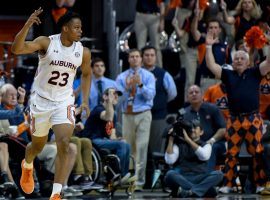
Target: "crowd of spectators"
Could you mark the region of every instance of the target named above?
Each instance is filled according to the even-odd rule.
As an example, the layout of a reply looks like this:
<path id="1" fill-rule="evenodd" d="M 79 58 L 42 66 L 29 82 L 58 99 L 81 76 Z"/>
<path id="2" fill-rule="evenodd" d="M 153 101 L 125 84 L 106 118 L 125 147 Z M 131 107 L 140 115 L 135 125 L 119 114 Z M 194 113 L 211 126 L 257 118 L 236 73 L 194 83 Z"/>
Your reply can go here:
<path id="1" fill-rule="evenodd" d="M 128 179 L 135 180 L 135 191 L 142 191 L 146 187 L 147 161 L 152 158 L 152 152 L 165 153 L 165 161 L 174 168 L 165 175 L 165 182 L 172 191 L 172 196 L 185 197 L 217 196 L 216 186 L 220 186 L 220 192 L 225 193 L 232 192 L 237 184 L 237 164 L 241 146 L 245 139 L 248 151 L 253 159 L 252 176 L 254 185 L 252 193 L 270 194 L 269 165 L 267 161 L 270 155 L 268 140 L 262 140 L 270 133 L 268 128 L 263 132 L 263 127 L 269 124 L 270 108 L 269 47 L 269 13 L 270 3 L 252 0 L 240 0 L 234 9 L 228 11 L 230 1 L 178 0 L 162 1 L 137 0 L 135 23 L 135 31 L 138 47 L 129 51 L 127 56 L 129 66 L 113 80 L 104 76 L 106 68 L 104 60 L 97 58 L 92 59 L 92 79 L 89 100 L 91 113 L 88 119 L 83 119 L 83 113 L 77 113 L 77 124 L 69 146 L 70 156 L 69 175 L 63 188 L 64 196 L 81 196 L 82 190 L 99 189 L 103 187 L 93 181 L 91 175 L 93 171 L 91 155 L 92 143 L 97 147 L 108 149 L 119 157 L 122 168 L 121 173 L 123 183 Z M 3 195 L 22 200 L 25 196 L 17 186 L 19 174 L 13 173 L 24 157 L 25 145 L 31 141 L 30 118 L 28 110 L 28 102 L 25 102 L 25 90 L 21 87 L 16 88 L 9 82 L 0 87 L 0 153 L 0 184 Z M 171 24 L 181 44 L 180 63 L 186 74 L 185 94 L 177 94 L 177 87 L 173 76 L 163 68 L 162 54 L 159 44 L 160 33 L 166 29 L 164 22 L 168 10 L 174 10 L 175 14 Z M 54 165 L 57 150 L 54 140 L 54 135 L 52 131 L 43 151 L 38 156 L 35 163 L 36 186 L 35 195 L 39 196 L 39 184 L 52 179 L 55 170 Z M 167 127 L 166 118 L 168 117 L 167 104 L 178 95 L 185 95 L 184 113 L 181 113 L 181 119 L 192 122 L 191 134 L 185 130 L 179 142 L 173 134 L 173 128 L 164 134 L 163 130 Z M 80 73 L 74 83 L 74 91 L 77 107 L 81 104 Z M 223 158 L 226 153 L 225 170 L 216 172 L 217 159 Z M 135 158 L 134 177 L 129 172 L 129 160 L 131 155 Z M 60 8 L 55 8 L 50 13 L 55 21 Z M 251 32 L 254 27 L 262 32 L 260 41 L 257 34 Z M 41 168 L 50 175 L 45 178 L 39 172 Z M 69 1 L 68 7 L 72 7 L 75 1 Z M 147 32 L 151 44 L 147 46 Z M 58 7 L 62 7 L 61 1 L 57 1 Z M 174 114 L 179 114 L 176 109 Z"/>

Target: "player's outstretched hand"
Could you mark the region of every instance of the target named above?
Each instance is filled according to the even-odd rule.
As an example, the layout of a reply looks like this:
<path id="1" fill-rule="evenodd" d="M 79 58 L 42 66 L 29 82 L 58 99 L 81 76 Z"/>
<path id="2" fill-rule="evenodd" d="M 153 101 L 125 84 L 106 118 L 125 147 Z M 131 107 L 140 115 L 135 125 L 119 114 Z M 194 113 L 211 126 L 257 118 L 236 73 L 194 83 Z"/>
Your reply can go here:
<path id="1" fill-rule="evenodd" d="M 25 25 L 29 27 L 31 27 L 34 23 L 38 25 L 41 24 L 41 21 L 39 17 L 38 17 L 43 11 L 44 10 L 40 7 L 39 9 L 34 11 L 30 16 L 27 21 Z"/>

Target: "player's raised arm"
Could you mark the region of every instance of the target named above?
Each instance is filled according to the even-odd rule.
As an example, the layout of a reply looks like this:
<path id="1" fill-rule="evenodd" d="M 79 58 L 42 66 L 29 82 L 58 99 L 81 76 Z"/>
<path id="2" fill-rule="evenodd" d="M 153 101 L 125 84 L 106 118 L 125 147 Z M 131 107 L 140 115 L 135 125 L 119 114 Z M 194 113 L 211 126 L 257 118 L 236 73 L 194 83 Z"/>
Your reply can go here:
<path id="1" fill-rule="evenodd" d="M 50 41 L 48 37 L 42 36 L 39 37 L 32 41 L 25 41 L 27 35 L 31 27 L 35 24 L 39 25 L 41 22 L 39 18 L 39 15 L 43 12 L 42 8 L 38 8 L 40 9 L 34 11 L 30 16 L 26 22 L 23 27 L 16 36 L 12 45 L 11 49 L 12 53 L 17 54 L 27 54 L 32 53 L 39 50 L 46 50 L 48 46 Z"/>

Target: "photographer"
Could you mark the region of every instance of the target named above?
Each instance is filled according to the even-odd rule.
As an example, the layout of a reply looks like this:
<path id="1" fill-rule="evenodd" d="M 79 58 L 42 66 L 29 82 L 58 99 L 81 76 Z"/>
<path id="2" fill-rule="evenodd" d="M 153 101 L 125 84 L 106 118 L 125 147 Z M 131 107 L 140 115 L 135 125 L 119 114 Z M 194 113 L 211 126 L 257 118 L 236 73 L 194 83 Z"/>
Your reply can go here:
<path id="1" fill-rule="evenodd" d="M 195 119 L 199 120 L 202 126 L 204 133 L 200 140 L 212 144 L 212 151 L 211 156 L 208 162 L 208 166 L 209 170 L 214 170 L 216 166 L 218 158 L 222 158 L 226 151 L 225 140 L 225 132 L 226 124 L 221 112 L 217 106 L 211 103 L 203 102 L 203 98 L 201 89 L 198 85 L 193 85 L 189 87 L 187 96 L 188 102 L 191 104 L 185 108 L 185 111 L 182 117 L 186 120 L 191 120 Z"/>
<path id="2" fill-rule="evenodd" d="M 168 134 L 169 134 L 168 144 L 165 155 L 165 160 L 167 164 L 174 164 L 174 169 L 168 171 L 165 177 L 165 182 L 168 187 L 172 190 L 172 197 L 215 197 L 217 193 L 214 187 L 223 180 L 223 175 L 221 171 L 209 171 L 208 169 L 207 162 L 211 155 L 212 147 L 211 145 L 200 140 L 201 135 L 204 133 L 200 124 L 199 120 L 192 120 L 190 122 L 192 129 L 187 129 L 186 127 L 182 129 L 182 133 L 179 133 L 180 129 L 178 127 L 176 133 L 175 127 L 169 130 Z"/>

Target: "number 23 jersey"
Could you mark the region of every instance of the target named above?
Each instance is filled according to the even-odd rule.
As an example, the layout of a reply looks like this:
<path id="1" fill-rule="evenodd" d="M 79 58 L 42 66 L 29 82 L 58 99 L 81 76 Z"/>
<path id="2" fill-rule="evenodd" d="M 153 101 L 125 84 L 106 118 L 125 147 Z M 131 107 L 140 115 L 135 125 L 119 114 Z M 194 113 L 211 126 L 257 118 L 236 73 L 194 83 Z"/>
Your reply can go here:
<path id="1" fill-rule="evenodd" d="M 49 36 L 50 40 L 51 40 L 45 55 L 39 55 L 39 62 L 38 67 L 34 81 L 32 91 L 36 93 L 40 96 L 44 98 L 48 99 L 52 101 L 63 101 L 69 98 L 73 93 L 73 84 L 74 78 L 76 74 L 77 69 L 82 63 L 83 51 L 83 47 L 81 42 L 74 42 L 70 47 L 66 47 L 62 45 L 60 38 L 60 34 Z"/>

